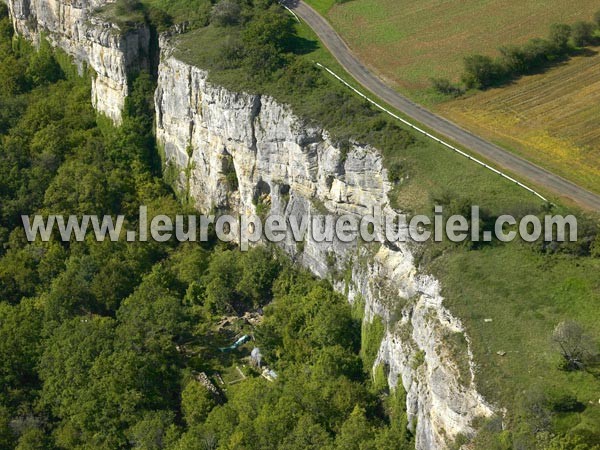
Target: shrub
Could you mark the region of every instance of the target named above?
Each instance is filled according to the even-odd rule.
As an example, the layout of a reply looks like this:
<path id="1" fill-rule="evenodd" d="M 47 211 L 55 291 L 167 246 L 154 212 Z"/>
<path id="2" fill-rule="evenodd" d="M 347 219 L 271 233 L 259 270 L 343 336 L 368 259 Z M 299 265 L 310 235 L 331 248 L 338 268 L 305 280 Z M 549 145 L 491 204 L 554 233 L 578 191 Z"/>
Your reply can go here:
<path id="1" fill-rule="evenodd" d="M 124 16 L 142 10 L 143 8 L 142 4 L 137 0 L 121 0 L 116 2 L 115 11 L 117 15 Z"/>
<path id="2" fill-rule="evenodd" d="M 491 57 L 482 55 L 473 55 L 465 58 L 464 63 L 465 71 L 463 77 L 463 81 L 468 88 L 486 88 L 498 83 L 503 77 L 503 68 L 495 61 Z"/>
<path id="3" fill-rule="evenodd" d="M 557 48 L 551 41 L 539 38 L 536 38 L 531 40 L 524 46 L 523 51 L 524 52 L 525 72 L 534 71 L 544 67 L 558 56 L 559 52 Z"/>
<path id="4" fill-rule="evenodd" d="M 570 39 L 575 47 L 580 47 L 591 44 L 596 40 L 594 35 L 596 27 L 594 23 L 580 21 L 571 26 L 564 24 L 553 24 L 550 28 L 548 39 L 534 38 L 522 46 L 506 46 L 499 48 L 502 57 L 495 60 L 488 56 L 480 55 L 467 56 L 464 61 L 464 70 L 462 80 L 467 87 L 482 89 L 505 82 L 512 77 L 529 73 L 546 67 L 550 63 L 568 54 L 571 49 L 569 43 Z M 433 87 L 440 92 L 451 93 L 453 86 L 448 80 L 442 79 L 432 80 Z M 600 10 L 595 15 L 594 19 L 600 26 Z"/>
<path id="5" fill-rule="evenodd" d="M 221 43 L 221 48 L 212 62 L 214 67 L 221 70 L 234 69 L 241 66 L 244 58 L 244 47 L 238 38 L 230 36 L 226 36 Z"/>
<path id="6" fill-rule="evenodd" d="M 39 50 L 31 55 L 28 67 L 26 73 L 33 84 L 36 86 L 53 83 L 65 77 L 58 63 L 54 57 L 50 44 L 44 40 L 41 41 Z"/>
<path id="7" fill-rule="evenodd" d="M 147 11 L 147 18 L 150 24 L 154 26 L 158 32 L 162 32 L 166 30 L 173 25 L 173 18 L 166 12 L 161 9 L 153 7 L 149 7 Z"/>
<path id="8" fill-rule="evenodd" d="M 432 86 L 436 92 L 457 97 L 463 94 L 464 92 L 462 88 L 452 83 L 448 79 L 444 78 L 432 78 L 431 80 Z"/>
<path id="9" fill-rule="evenodd" d="M 593 339 L 590 335 L 586 334 L 583 328 L 579 323 L 572 321 L 561 321 L 555 328 L 552 335 L 552 340 L 557 345 L 562 357 L 562 368 L 566 370 L 579 370 L 584 368 L 587 363 L 594 361 L 597 355 L 596 345 Z"/>
<path id="10" fill-rule="evenodd" d="M 292 23 L 289 18 L 281 13 L 277 10 L 267 10 L 256 15 L 250 23 L 246 26 L 242 32 L 242 41 L 246 50 L 246 56 L 245 61 L 251 73 L 266 76 L 271 74 L 283 65 L 286 59 L 284 53 L 284 44 L 293 32 Z"/>
<path id="11" fill-rule="evenodd" d="M 595 238 L 591 245 L 591 250 L 590 248 L 591 256 L 596 258 L 600 258 L 600 234 L 597 234 Z"/>
<path id="12" fill-rule="evenodd" d="M 574 24 L 572 28 L 572 37 L 574 45 L 578 47 L 582 47 L 588 45 L 592 43 L 594 39 L 594 31 L 595 27 L 593 23 L 580 21 Z"/>
<path id="13" fill-rule="evenodd" d="M 561 52 L 565 52 L 568 48 L 569 39 L 570 39 L 572 31 L 570 26 L 565 24 L 553 24 L 550 29 L 549 39 Z"/>
<path id="14" fill-rule="evenodd" d="M 415 353 L 414 353 L 412 358 L 411 365 L 412 369 L 415 370 L 419 368 L 425 361 L 425 353 L 423 350 L 419 350 Z"/>
<path id="15" fill-rule="evenodd" d="M 399 183 L 402 179 L 404 171 L 404 168 L 401 163 L 397 162 L 393 162 L 388 169 L 388 179 L 390 182 L 395 184 Z"/>
<path id="16" fill-rule="evenodd" d="M 525 73 L 528 69 L 525 52 L 522 47 L 516 46 L 507 46 L 499 48 L 499 52 L 500 51 L 503 63 L 507 71 L 516 74 L 520 74 Z"/>

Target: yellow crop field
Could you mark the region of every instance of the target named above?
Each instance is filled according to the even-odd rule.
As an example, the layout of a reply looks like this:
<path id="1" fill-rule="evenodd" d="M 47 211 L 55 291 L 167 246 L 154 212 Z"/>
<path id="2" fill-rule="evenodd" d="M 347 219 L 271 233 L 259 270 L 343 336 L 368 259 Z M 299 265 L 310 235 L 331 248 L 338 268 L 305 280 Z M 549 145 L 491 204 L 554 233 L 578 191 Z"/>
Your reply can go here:
<path id="1" fill-rule="evenodd" d="M 506 87 L 478 93 L 470 97 L 441 104 L 436 107 L 437 112 L 489 139 L 505 146 L 533 161 L 590 189 L 600 193 L 600 48 L 593 49 L 594 56 L 577 56 L 561 66 L 553 68 L 543 74 L 525 77 Z"/>

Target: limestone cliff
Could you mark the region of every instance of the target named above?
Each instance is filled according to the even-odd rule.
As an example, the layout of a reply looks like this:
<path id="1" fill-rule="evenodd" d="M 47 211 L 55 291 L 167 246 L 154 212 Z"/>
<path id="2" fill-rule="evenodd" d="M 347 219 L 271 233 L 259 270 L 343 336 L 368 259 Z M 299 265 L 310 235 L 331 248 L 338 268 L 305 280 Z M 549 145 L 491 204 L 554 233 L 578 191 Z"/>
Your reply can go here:
<path id="1" fill-rule="evenodd" d="M 123 33 L 117 25 L 100 19 L 93 11 L 109 1 L 105 0 L 5 0 L 9 8 L 15 29 L 18 33 L 37 43 L 43 35 L 54 45 L 71 55 L 82 72 L 87 66 L 93 70 L 92 91 L 92 102 L 97 110 L 110 118 L 116 123 L 120 122 L 124 103 L 129 91 L 126 77 L 130 71 L 148 66 L 150 35 L 149 29 L 142 25 Z"/>
<path id="2" fill-rule="evenodd" d="M 236 210 L 243 214 L 255 213 L 259 203 L 267 199 L 271 212 L 287 216 L 318 215 L 325 210 L 331 213 L 369 214 L 375 206 L 391 214 L 387 194 L 390 188 L 381 156 L 375 148 L 354 144 L 345 155 L 330 140 L 326 131 L 306 124 L 287 107 L 269 97 L 232 92 L 207 82 L 207 72 L 175 59 L 166 45 L 162 50 L 157 91 L 155 97 L 157 138 L 168 160 L 179 169 L 182 184 L 186 185 L 198 208 L 205 211 L 215 207 Z M 473 379 L 473 363 L 461 323 L 444 308 L 437 280 L 420 274 L 415 266 L 410 245 L 358 246 L 339 242 L 319 243 L 309 240 L 300 246 L 288 239 L 282 245 L 292 256 L 319 276 L 333 278 L 336 287 L 347 292 L 351 303 L 360 297 L 365 303 L 365 320 L 371 321 L 375 315 L 382 317 L 387 328 L 375 365 L 384 365 L 391 387 L 401 382 L 407 393 L 407 405 L 411 426 L 415 429 L 417 449 L 442 449 L 447 447 L 459 433 L 471 434 L 474 417 L 491 415 L 491 409 L 477 392 Z M 460 352 L 448 344 L 449 337 L 458 335 L 466 344 Z M 234 170 L 238 185 L 229 181 Z M 344 271 L 352 276 L 331 276 Z"/>

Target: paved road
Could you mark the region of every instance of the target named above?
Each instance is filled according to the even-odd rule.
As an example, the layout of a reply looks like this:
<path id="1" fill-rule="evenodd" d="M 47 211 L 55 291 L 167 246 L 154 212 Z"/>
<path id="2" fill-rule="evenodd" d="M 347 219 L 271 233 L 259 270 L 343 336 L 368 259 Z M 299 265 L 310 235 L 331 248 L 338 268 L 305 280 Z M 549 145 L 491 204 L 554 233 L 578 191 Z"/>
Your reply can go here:
<path id="1" fill-rule="evenodd" d="M 329 23 L 307 4 L 298 0 L 285 0 L 284 4 L 291 9 L 309 25 L 342 66 L 365 88 L 401 112 L 433 130 L 438 134 L 447 138 L 484 157 L 488 160 L 522 178 L 530 181 L 561 197 L 569 199 L 586 209 L 600 211 L 600 196 L 590 192 L 565 179 L 507 151 L 467 131 L 455 124 L 433 113 L 414 103 L 385 84 L 359 61 Z"/>

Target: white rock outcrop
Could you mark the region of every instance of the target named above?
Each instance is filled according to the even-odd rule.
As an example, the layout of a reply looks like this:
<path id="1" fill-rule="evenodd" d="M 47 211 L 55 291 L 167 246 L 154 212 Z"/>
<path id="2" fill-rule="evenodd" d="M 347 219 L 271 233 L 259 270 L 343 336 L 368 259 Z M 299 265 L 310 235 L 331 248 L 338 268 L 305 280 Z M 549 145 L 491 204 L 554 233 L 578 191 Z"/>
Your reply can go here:
<path id="1" fill-rule="evenodd" d="M 324 211 L 331 213 L 369 214 L 376 207 L 391 215 L 387 194 L 390 188 L 381 155 L 375 148 L 353 144 L 344 156 L 322 129 L 306 125 L 286 106 L 269 97 L 232 92 L 207 81 L 207 72 L 176 59 L 165 46 L 162 51 L 155 102 L 158 141 L 167 158 L 179 172 L 182 185 L 186 185 L 198 208 L 205 211 L 215 208 L 232 209 L 244 214 L 255 213 L 260 199 L 268 198 L 272 213 L 298 217 L 318 215 Z M 396 386 L 399 381 L 406 391 L 410 424 L 415 432 L 417 450 L 448 448 L 459 433 L 473 434 L 472 422 L 475 417 L 492 415 L 492 409 L 478 393 L 474 381 L 474 367 L 468 344 L 458 353 L 445 343 L 448 336 L 457 333 L 465 340 L 463 326 L 444 306 L 437 280 L 418 273 L 409 244 L 358 247 L 352 244 L 318 242 L 308 239 L 301 247 L 287 238 L 282 246 L 295 258 L 319 276 L 330 277 L 333 272 L 351 269 L 351 281 L 334 277 L 336 287 L 347 292 L 351 302 L 360 297 L 365 303 L 365 320 L 370 321 L 376 316 L 383 317 L 386 331 L 375 365 L 384 364 L 390 386 Z M 234 169 L 238 187 L 229 182 Z"/>
<path id="2" fill-rule="evenodd" d="M 114 24 L 102 20 L 93 12 L 109 0 L 5 0 L 9 8 L 15 29 L 18 33 L 34 42 L 38 42 L 43 35 L 53 44 L 73 57 L 81 72 L 89 67 L 93 70 L 92 89 L 92 102 L 95 108 L 116 123 L 120 123 L 125 100 L 129 92 L 127 76 L 130 71 L 148 67 L 150 48 L 150 30 L 145 26 L 141 25 L 124 33 Z"/>

